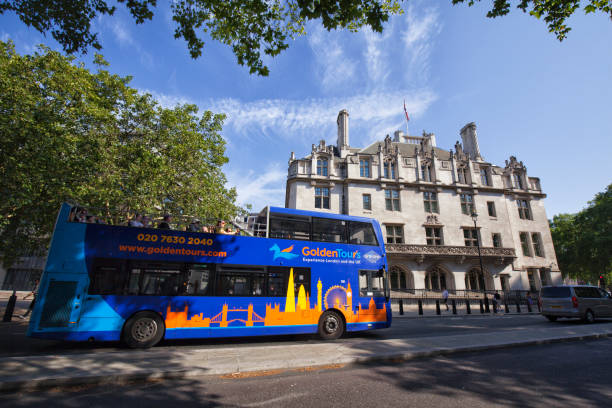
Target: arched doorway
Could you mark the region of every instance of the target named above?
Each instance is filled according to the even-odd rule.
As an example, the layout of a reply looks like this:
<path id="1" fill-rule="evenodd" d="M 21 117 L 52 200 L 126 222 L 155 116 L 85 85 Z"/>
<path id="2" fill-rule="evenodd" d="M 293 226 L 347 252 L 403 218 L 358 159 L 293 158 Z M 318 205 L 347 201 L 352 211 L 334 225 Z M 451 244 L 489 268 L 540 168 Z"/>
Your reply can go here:
<path id="1" fill-rule="evenodd" d="M 413 276 L 411 272 L 397 265 L 392 265 L 390 268 L 390 279 L 391 289 L 400 290 L 414 290 L 414 281 Z"/>
<path id="2" fill-rule="evenodd" d="M 493 289 L 493 283 L 491 278 L 485 270 L 484 274 L 478 267 L 473 267 L 466 273 L 465 278 L 465 286 L 466 290 L 478 291 L 483 292 L 481 291 L 489 290 Z"/>
<path id="3" fill-rule="evenodd" d="M 454 290 L 454 280 L 453 275 L 439 266 L 433 266 L 427 273 L 425 277 L 425 286 L 427 290 L 437 291 L 450 290 Z"/>

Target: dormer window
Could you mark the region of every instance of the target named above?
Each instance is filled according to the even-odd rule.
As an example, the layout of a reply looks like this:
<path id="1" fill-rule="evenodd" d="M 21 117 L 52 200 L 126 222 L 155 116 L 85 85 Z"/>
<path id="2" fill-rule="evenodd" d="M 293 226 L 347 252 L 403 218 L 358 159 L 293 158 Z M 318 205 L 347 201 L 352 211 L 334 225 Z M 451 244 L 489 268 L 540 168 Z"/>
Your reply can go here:
<path id="1" fill-rule="evenodd" d="M 317 160 L 317 175 L 324 176 L 328 176 L 328 159 L 324 158 L 321 158 Z"/>
<path id="2" fill-rule="evenodd" d="M 458 177 L 458 182 L 462 184 L 468 184 L 469 182 L 469 173 L 467 168 L 465 167 L 460 167 L 457 169 Z"/>
<path id="3" fill-rule="evenodd" d="M 396 174 L 395 167 L 395 163 L 393 162 L 385 162 L 383 167 L 384 173 L 383 177 L 389 179 L 395 179 L 396 177 L 395 172 Z"/>
<path id="4" fill-rule="evenodd" d="M 520 173 L 516 173 L 516 172 L 512 174 L 513 187 L 516 189 L 521 189 L 525 188 L 523 186 L 522 177 Z"/>
<path id="5" fill-rule="evenodd" d="M 423 181 L 430 182 L 432 181 L 432 177 L 431 166 L 429 163 L 423 163 L 421 166 L 421 178 Z"/>
<path id="6" fill-rule="evenodd" d="M 367 158 L 360 158 L 360 177 L 363 177 L 370 178 L 370 160 Z"/>
<path id="7" fill-rule="evenodd" d="M 481 184 L 485 186 L 489 186 L 491 185 L 490 183 L 489 176 L 487 168 L 485 168 L 481 167 L 480 170 Z"/>

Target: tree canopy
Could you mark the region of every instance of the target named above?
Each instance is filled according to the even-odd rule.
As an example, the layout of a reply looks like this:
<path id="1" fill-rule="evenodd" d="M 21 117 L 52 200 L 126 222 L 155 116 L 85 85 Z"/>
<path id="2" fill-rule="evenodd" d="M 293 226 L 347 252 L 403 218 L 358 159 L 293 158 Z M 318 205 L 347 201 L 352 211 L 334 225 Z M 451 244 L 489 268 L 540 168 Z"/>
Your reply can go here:
<path id="1" fill-rule="evenodd" d="M 554 217 L 550 223 L 552 236 L 560 268 L 565 275 L 585 281 L 597 282 L 599 277 L 603 275 L 608 285 L 612 284 L 612 184 L 610 184 L 604 192 L 598 193 L 585 209 L 576 214 L 561 214 Z"/>
<path id="2" fill-rule="evenodd" d="M 225 157 L 225 143 L 220 134 L 225 116 L 206 111 L 199 116 L 196 105 L 179 105 L 172 108 L 161 107 L 151 95 L 139 93 L 129 86 L 130 78 L 119 77 L 102 68 L 106 64 L 100 55 L 95 58 L 101 69 L 94 73 L 79 65 L 74 65 L 74 59 L 43 47 L 33 55 L 16 54 L 13 44 L 0 42 L 0 192 L 0 251 L 6 264 L 21 255 L 47 247 L 60 204 L 67 199 L 89 207 L 156 213 L 163 212 L 186 214 L 207 218 L 228 218 L 240 211 L 235 203 L 236 191 L 225 187 L 226 179 L 220 167 L 229 160 Z"/>
<path id="3" fill-rule="evenodd" d="M 342 28 L 353 30 L 366 26 L 377 32 L 382 32 L 384 23 L 388 20 L 390 15 L 401 11 L 397 0 L 343 0 L 339 1 L 283 0 L 174 0 L 170 5 L 176 27 L 174 37 L 186 40 L 191 57 L 200 58 L 205 43 L 201 34 L 208 34 L 212 39 L 231 47 L 240 65 L 248 66 L 251 73 L 266 76 L 270 70 L 262 62 L 262 53 L 274 57 L 289 47 L 288 40 L 305 33 L 305 22 L 318 19 L 326 30 Z M 98 16 L 115 14 L 116 6 L 105 0 L 75 0 L 67 1 L 45 0 L 0 0 L 0 14 L 8 11 L 16 13 L 25 24 L 43 33 L 50 33 L 68 53 L 86 52 L 89 47 L 101 49 L 97 33 L 92 31 L 92 23 Z M 137 25 L 153 18 L 158 0 L 115 0 L 128 9 Z"/>
<path id="4" fill-rule="evenodd" d="M 550 32 L 555 34 L 559 41 L 564 40 L 571 29 L 566 23 L 566 20 L 573 15 L 575 11 L 584 5 L 583 8 L 586 14 L 597 12 L 602 12 L 609 15 L 612 20 L 612 0 L 519 0 L 516 7 L 524 12 L 539 19 L 542 18 L 546 23 Z M 491 0 L 492 4 L 492 8 L 487 12 L 487 17 L 492 18 L 503 16 L 509 14 L 511 5 L 509 0 Z M 466 3 L 470 6 L 482 0 L 452 0 L 452 4 Z"/>

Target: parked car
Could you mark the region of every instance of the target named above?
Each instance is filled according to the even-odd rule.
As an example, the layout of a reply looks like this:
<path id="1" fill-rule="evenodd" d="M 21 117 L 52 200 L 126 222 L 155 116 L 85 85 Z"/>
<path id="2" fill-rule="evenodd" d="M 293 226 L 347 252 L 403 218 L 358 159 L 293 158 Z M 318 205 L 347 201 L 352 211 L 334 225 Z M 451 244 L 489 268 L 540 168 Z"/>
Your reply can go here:
<path id="1" fill-rule="evenodd" d="M 541 314 L 550 321 L 555 322 L 559 317 L 570 318 L 578 318 L 582 319 L 587 323 L 593 323 L 596 317 L 612 317 L 612 296 L 606 291 L 594 286 L 582 285 L 565 285 L 563 286 L 547 286 L 542 288 L 540 292 L 540 299 L 542 307 Z"/>

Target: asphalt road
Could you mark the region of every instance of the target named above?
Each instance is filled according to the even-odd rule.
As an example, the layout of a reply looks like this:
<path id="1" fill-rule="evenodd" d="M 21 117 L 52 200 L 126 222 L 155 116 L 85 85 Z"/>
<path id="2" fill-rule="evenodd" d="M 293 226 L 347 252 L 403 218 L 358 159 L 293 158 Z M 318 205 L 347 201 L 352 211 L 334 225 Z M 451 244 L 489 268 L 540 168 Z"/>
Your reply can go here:
<path id="1" fill-rule="evenodd" d="M 584 342 L 575 342 L 500 350 L 418 360 L 396 364 L 340 367 L 306 371 L 272 372 L 265 375 L 231 377 L 204 377 L 159 382 L 135 383 L 122 386 L 87 387 L 5 395 L 0 395 L 0 406 L 23 407 L 145 407 L 299 407 L 461 407 L 468 406 L 473 408 L 498 406 L 521 407 L 608 407 L 612 398 L 612 339 Z"/>
<path id="2" fill-rule="evenodd" d="M 411 338 L 497 332 L 502 337 L 504 332 L 534 328 L 545 328 L 554 325 L 581 325 L 579 321 L 564 320 L 552 324 L 542 317 L 537 315 L 490 316 L 484 317 L 476 315 L 469 317 L 423 318 L 419 319 L 405 318 L 395 318 L 390 329 L 356 333 L 350 333 L 338 342 L 354 342 L 366 339 L 380 339 Z M 10 323 L 3 323 L 0 332 L 0 356 L 21 356 L 43 354 L 98 353 L 106 353 L 124 350 L 123 346 L 117 343 L 73 343 L 26 338 L 27 322 L 17 321 Z M 264 346 L 302 343 L 309 344 L 323 341 L 313 335 L 293 335 L 289 336 L 273 336 L 233 339 L 209 339 L 164 341 L 155 348 L 171 348 L 178 347 L 182 349 L 196 348 L 201 349 L 224 347 Z M 600 320 L 596 324 L 612 324 L 612 320 Z"/>

